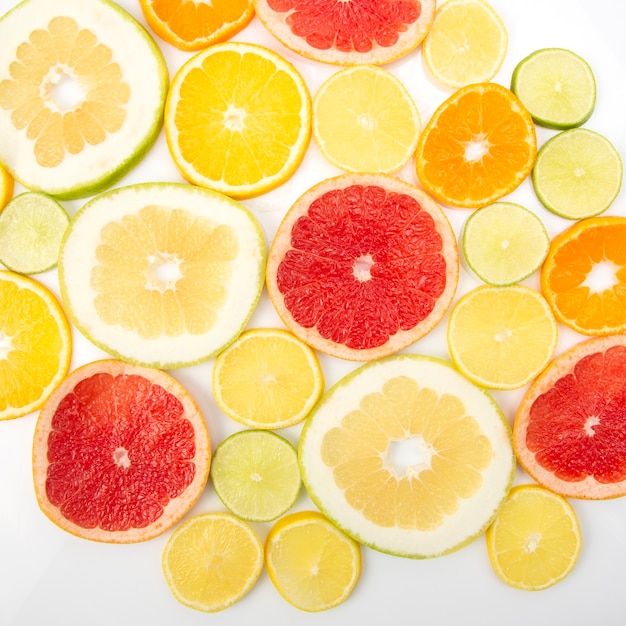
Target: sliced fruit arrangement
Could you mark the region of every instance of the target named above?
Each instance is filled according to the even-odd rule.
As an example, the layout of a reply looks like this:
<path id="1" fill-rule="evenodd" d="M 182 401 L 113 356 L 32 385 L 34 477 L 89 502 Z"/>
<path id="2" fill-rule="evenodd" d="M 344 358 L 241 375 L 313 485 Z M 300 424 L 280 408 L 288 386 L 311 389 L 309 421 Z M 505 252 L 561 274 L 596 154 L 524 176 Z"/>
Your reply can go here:
<path id="1" fill-rule="evenodd" d="M 14 179 L 4 166 L 0 162 L 0 212 L 13 197 L 14 189 Z"/>
<path id="2" fill-rule="evenodd" d="M 458 250 L 454 233 L 443 211 L 427 194 L 410 184 L 390 176 L 367 174 L 347 174 L 323 181 L 305 192 L 288 211 L 277 231 L 268 257 L 266 282 L 270 297 L 281 319 L 292 332 L 314 348 L 339 358 L 362 361 L 393 353 L 417 341 L 435 327 L 447 311 L 456 290 L 459 268 Z"/>
<path id="3" fill-rule="evenodd" d="M 82 207 L 72 219 L 63 241 L 59 262 L 59 277 L 64 304 L 73 322 L 88 339 L 111 354 L 132 361 L 165 369 L 177 368 L 210 358 L 230 344 L 242 331 L 255 308 L 262 290 L 265 253 L 265 242 L 257 221 L 244 206 L 218 192 L 178 183 L 147 183 L 118 188 L 95 197 Z"/>
<path id="4" fill-rule="evenodd" d="M 148 540 L 161 534 L 181 519 L 192 507 L 203 490 L 208 479 L 211 455 L 209 434 L 203 417 L 191 396 L 178 382 L 165 372 L 112 359 L 88 363 L 71 372 L 48 398 L 36 422 L 33 445 L 33 479 L 38 502 L 43 512 L 60 528 L 84 539 L 113 543 L 130 543 Z"/>
<path id="5" fill-rule="evenodd" d="M 515 465 L 509 424 L 492 397 L 471 382 L 445 361 L 417 354 L 402 354 L 373 361 L 348 374 L 329 390 L 305 423 L 300 437 L 299 455 L 303 481 L 312 500 L 335 524 L 356 540 L 379 551 L 406 557 L 421 558 L 434 557 L 449 553 L 469 543 L 484 531 L 494 518 L 512 483 Z"/>
<path id="6" fill-rule="evenodd" d="M 168 81 L 167 67 L 160 49 L 141 25 L 118 5 L 108 0 L 64 0 L 63 4 L 46 0 L 25 0 L 0 19 L 0 139 L 0 160 L 18 181 L 27 188 L 63 198 L 85 197 L 110 186 L 137 163 L 152 145 L 160 131 Z"/>

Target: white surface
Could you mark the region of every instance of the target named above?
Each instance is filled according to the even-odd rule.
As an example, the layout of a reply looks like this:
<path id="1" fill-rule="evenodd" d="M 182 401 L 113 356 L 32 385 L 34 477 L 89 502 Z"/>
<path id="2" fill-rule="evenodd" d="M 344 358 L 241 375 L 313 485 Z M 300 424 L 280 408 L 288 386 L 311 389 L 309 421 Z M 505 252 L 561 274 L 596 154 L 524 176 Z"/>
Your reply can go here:
<path id="1" fill-rule="evenodd" d="M 147 543 L 121 546 L 93 543 L 70 536 L 49 522 L 38 509 L 33 492 L 31 472 L 31 444 L 36 414 L 0 424 L 0 623 L 4 626 L 33 626 L 44 622 L 69 626 L 162 625 L 190 626 L 203 624 L 245 626 L 249 624 L 295 625 L 376 624 L 482 625 L 615 624 L 623 622 L 623 565 L 626 560 L 626 500 L 573 503 L 583 531 L 583 551 L 575 570 L 563 583 L 538 593 L 520 592 L 503 585 L 490 568 L 483 537 L 453 555 L 427 561 L 402 559 L 363 549 L 363 575 L 348 602 L 324 614 L 306 614 L 290 606 L 278 596 L 265 572 L 248 596 L 224 612 L 207 616 L 176 603 L 161 574 L 160 556 L 169 533 Z M 596 110 L 585 126 L 606 135 L 624 156 L 626 151 L 626 46 L 624 40 L 626 5 L 620 0 L 491 0 L 509 31 L 509 51 L 496 81 L 508 87 L 513 68 L 520 59 L 539 47 L 562 46 L 576 51 L 588 61 L 596 74 L 598 97 Z M 244 202 L 258 218 L 269 242 L 282 216 L 294 200 L 313 183 L 339 172 L 323 162 L 313 142 L 301 167 L 291 180 L 271 194 Z M 195 398 L 205 414 L 214 445 L 239 428 L 217 410 L 209 388 L 212 362 L 173 372 Z M 404 81 L 413 95 L 424 122 L 450 91 L 441 90 L 429 80 L 419 51 L 387 67 Z M 257 19 L 234 39 L 261 43 L 282 53 L 298 67 L 314 94 L 321 81 L 337 68 L 301 59 L 271 39 Z M 162 132 L 157 144 L 141 164 L 120 183 L 182 180 L 171 161 Z M 540 207 L 528 180 L 508 198 L 538 212 L 552 237 L 569 224 Z M 445 322 L 409 350 L 446 358 Z M 104 356 L 75 332 L 73 366 Z M 322 357 L 328 387 L 358 365 Z M 250 326 L 280 325 L 265 293 Z M 523 391 L 493 393 L 511 421 Z M 210 485 L 191 513 L 222 509 Z M 162 43 L 172 73 L 189 56 Z M 446 210 L 458 235 L 469 213 L 463 210 Z M 561 328 L 558 351 L 584 338 Z M 478 283 L 463 268 L 457 297 Z M 138 0 L 122 0 L 118 2 L 143 23 Z M 607 213 L 626 215 L 624 191 Z M 59 294 L 55 270 L 38 277 Z M 416 181 L 412 163 L 398 175 L 411 183 Z M 299 426 L 281 432 L 296 443 Z M 16 4 L 11 0 L 0 0 L 0 15 Z M 297 504 L 298 509 L 313 507 L 304 493 Z M 538 130 L 540 145 L 555 132 Z M 63 203 L 72 214 L 83 202 Z M 268 525 L 255 526 L 264 540 Z M 525 283 L 537 287 L 536 275 Z M 520 471 L 516 482 L 529 481 Z"/>

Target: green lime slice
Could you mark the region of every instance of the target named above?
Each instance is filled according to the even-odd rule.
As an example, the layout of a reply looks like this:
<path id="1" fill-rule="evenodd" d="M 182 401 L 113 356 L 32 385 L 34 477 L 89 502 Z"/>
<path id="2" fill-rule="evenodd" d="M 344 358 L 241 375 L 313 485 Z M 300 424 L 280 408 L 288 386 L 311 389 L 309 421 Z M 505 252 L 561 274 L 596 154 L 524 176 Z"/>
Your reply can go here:
<path id="1" fill-rule="evenodd" d="M 576 128 L 558 134 L 547 141 L 539 151 L 532 174 L 532 181 L 536 195 L 546 208 L 559 216 L 576 220 L 598 215 L 608 209 L 618 194 L 621 187 L 623 168 L 622 160 L 617 150 L 606 137 L 588 129 Z"/>
<path id="2" fill-rule="evenodd" d="M 51 197 L 38 192 L 25 192 L 13 198 L 0 213 L 0 262 L 8 269 L 21 274 L 35 274 L 49 270 L 57 264 L 62 239 L 69 222 L 69 216 L 64 207 Z"/>
<path id="3" fill-rule="evenodd" d="M 593 71 L 585 60 L 570 50 L 559 48 L 545 48 L 536 51 L 521 60 L 515 68 L 512 77 L 511 88 L 529 112 L 536 124 L 547 128 L 563 130 L 579 126 L 589 119 L 595 107 L 596 87 Z"/>

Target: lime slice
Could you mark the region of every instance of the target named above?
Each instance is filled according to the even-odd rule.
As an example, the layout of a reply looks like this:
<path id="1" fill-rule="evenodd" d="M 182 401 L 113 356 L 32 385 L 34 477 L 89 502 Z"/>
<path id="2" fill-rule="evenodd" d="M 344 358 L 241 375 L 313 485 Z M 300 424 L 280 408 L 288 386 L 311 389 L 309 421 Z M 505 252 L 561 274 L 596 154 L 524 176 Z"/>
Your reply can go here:
<path id="1" fill-rule="evenodd" d="M 55 200 L 47 195 L 35 192 L 25 192 L 13 198 L 0 214 L 0 262 L 9 269 L 22 274 L 34 274 L 43 272 L 54 267 L 57 263 L 62 239 L 69 222 L 69 216 L 65 209 Z"/>
<path id="2" fill-rule="evenodd" d="M 242 519 L 255 522 L 267 522 L 278 518 L 290 509 L 297 499 L 301 485 L 301 479 L 296 450 L 290 442 L 275 433 L 263 430 L 245 430 L 233 434 L 220 443 L 213 456 L 210 476 L 216 493 L 224 505 L 233 513 Z"/>
<path id="3" fill-rule="evenodd" d="M 474 273 L 482 280 L 488 284 L 500 286 L 515 284 L 523 280 L 538 270 L 548 253 L 550 242 L 549 236 L 543 223 L 537 215 L 520 205 L 507 202 L 498 202 L 473 212 L 468 219 L 464 227 L 462 237 L 462 246 L 466 262 Z"/>
<path id="4" fill-rule="evenodd" d="M 590 66 L 585 60 L 570 50 L 559 48 L 544 48 L 536 51 L 520 61 L 513 71 L 511 89 L 525 106 L 537 124 L 544 127 L 555 129 L 568 129 L 582 125 L 591 115 L 595 107 L 596 87 L 594 75 Z"/>
<path id="5" fill-rule="evenodd" d="M 565 218 L 577 220 L 597 215 L 607 210 L 617 196 L 621 187 L 623 168 L 621 156 L 611 142 L 605 137 L 591 130 L 580 128 L 575 128 L 558 134 L 547 141 L 539 151 L 532 174 L 532 182 L 538 198 L 547 209 Z"/>

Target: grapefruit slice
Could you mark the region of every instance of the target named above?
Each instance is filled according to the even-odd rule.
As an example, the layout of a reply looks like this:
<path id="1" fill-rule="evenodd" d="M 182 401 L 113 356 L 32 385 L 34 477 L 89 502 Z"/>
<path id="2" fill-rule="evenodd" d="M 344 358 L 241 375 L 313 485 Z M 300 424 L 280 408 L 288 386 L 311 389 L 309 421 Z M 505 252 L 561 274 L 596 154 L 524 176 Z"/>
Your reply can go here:
<path id="1" fill-rule="evenodd" d="M 449 222 L 442 209 L 426 194 L 412 185 L 387 175 L 363 174 L 347 174 L 323 181 L 305 192 L 290 209 L 279 226 L 268 256 L 266 283 L 270 297 L 281 319 L 292 332 L 314 348 L 342 359 L 363 361 L 394 353 L 420 339 L 436 326 L 450 306 L 458 282 L 459 260 L 456 239 Z"/>
<path id="2" fill-rule="evenodd" d="M 36 496 L 42 511 L 59 527 L 82 538 L 108 543 L 132 543 L 150 539 L 164 532 L 180 519 L 194 504 L 206 485 L 210 466 L 210 438 L 203 416 L 187 391 L 166 372 L 110 359 L 89 363 L 71 372 L 45 403 L 36 424 L 33 447 L 33 474 Z"/>
<path id="3" fill-rule="evenodd" d="M 624 410 L 626 394 L 626 335 L 612 335 L 590 339 L 575 345 L 556 358 L 532 384 L 520 403 L 514 425 L 514 444 L 520 464 L 538 483 L 563 496 L 585 499 L 606 499 L 626 495 L 626 414 Z"/>
<path id="4" fill-rule="evenodd" d="M 323 62 L 343 65 L 364 64 L 384 64 L 400 58 L 415 49 L 425 37 L 434 20 L 436 8 L 435 0 L 320 0 L 313 3 L 300 0 L 254 0 L 256 14 L 269 32 L 285 46 L 305 57 Z"/>

